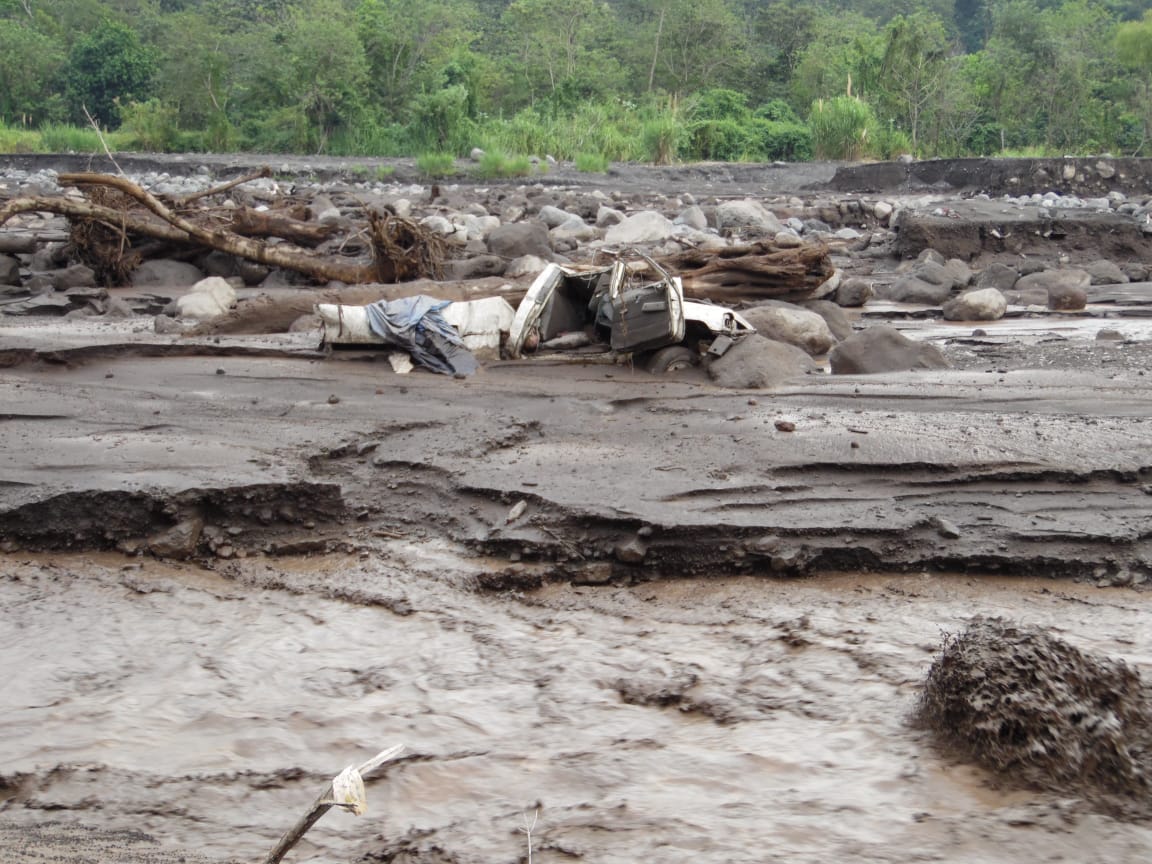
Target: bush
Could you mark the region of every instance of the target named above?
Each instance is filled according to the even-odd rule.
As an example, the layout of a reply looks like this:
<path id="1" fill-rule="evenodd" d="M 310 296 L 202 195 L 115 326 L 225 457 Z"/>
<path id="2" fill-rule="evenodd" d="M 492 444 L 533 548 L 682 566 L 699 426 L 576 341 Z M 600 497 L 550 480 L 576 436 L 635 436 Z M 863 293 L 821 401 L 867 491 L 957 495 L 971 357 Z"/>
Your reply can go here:
<path id="1" fill-rule="evenodd" d="M 740 122 L 730 120 L 704 120 L 693 123 L 689 129 L 689 138 L 688 153 L 689 158 L 710 161 L 735 161 L 745 158 L 748 151 L 749 137 L 747 129 Z"/>
<path id="2" fill-rule="evenodd" d="M 133 101 L 123 105 L 117 103 L 122 119 L 121 130 L 131 135 L 135 149 L 153 152 L 171 152 L 177 149 L 179 134 L 177 118 L 178 113 L 176 107 L 155 98 L 141 102 Z"/>
<path id="3" fill-rule="evenodd" d="M 750 153 L 754 158 L 764 161 L 778 161 L 797 162 L 811 160 L 813 153 L 813 141 L 811 129 L 798 122 L 774 121 L 758 118 L 749 121 L 748 130 L 751 148 Z"/>
<path id="4" fill-rule="evenodd" d="M 813 103 L 808 121 L 816 157 L 822 159 L 858 161 L 870 152 L 877 124 L 871 108 L 859 98 L 850 96 L 839 96 L 828 100 L 821 99 Z"/>
<path id="5" fill-rule="evenodd" d="M 417 167 L 421 174 L 427 177 L 440 177 L 449 176 L 455 173 L 455 159 L 452 153 L 438 152 L 422 153 L 417 159 Z"/>
<path id="6" fill-rule="evenodd" d="M 606 173 L 608 169 L 609 161 L 606 157 L 600 154 L 588 153 L 578 153 L 575 158 L 575 166 L 578 171 L 588 173 Z"/>
<path id="7" fill-rule="evenodd" d="M 903 154 L 909 154 L 913 152 L 911 140 L 908 134 L 902 130 L 890 127 L 886 129 L 878 128 L 873 144 L 872 154 L 883 160 L 892 160 Z"/>
<path id="8" fill-rule="evenodd" d="M 411 143 L 421 147 L 430 147 L 442 152 L 462 153 L 469 145 L 469 140 L 474 138 L 475 125 L 468 115 L 469 93 L 463 85 L 457 84 L 419 95 L 412 103 L 412 121 L 409 128 L 413 130 Z"/>
<path id="9" fill-rule="evenodd" d="M 789 104 L 782 99 L 774 99 L 757 107 L 753 113 L 754 117 L 765 120 L 782 123 L 801 125 L 802 121 Z"/>
<path id="10" fill-rule="evenodd" d="M 697 96 L 692 111 L 692 117 L 701 120 L 734 121 L 740 124 L 751 116 L 747 104 L 747 95 L 736 91 L 717 88 L 704 91 Z"/>
<path id="11" fill-rule="evenodd" d="M 652 119 L 644 123 L 641 135 L 642 149 L 646 160 L 657 165 L 669 165 L 675 162 L 684 146 L 687 134 L 680 120 L 673 113 L 669 115 Z"/>
<path id="12" fill-rule="evenodd" d="M 532 166 L 528 157 L 522 156 L 510 157 L 499 151 L 487 151 L 481 158 L 476 170 L 477 176 L 488 179 L 528 176 L 532 172 Z"/>

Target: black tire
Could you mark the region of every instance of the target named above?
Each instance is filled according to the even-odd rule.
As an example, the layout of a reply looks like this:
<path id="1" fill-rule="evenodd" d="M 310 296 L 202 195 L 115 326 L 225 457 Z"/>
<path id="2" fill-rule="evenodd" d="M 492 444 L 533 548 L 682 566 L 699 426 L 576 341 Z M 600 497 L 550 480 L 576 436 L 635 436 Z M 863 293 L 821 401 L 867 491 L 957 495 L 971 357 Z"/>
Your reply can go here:
<path id="1" fill-rule="evenodd" d="M 644 365 L 651 374 L 661 374 L 678 371 L 695 366 L 699 364 L 699 357 L 698 353 L 683 345 L 673 345 L 658 350 L 649 357 Z"/>

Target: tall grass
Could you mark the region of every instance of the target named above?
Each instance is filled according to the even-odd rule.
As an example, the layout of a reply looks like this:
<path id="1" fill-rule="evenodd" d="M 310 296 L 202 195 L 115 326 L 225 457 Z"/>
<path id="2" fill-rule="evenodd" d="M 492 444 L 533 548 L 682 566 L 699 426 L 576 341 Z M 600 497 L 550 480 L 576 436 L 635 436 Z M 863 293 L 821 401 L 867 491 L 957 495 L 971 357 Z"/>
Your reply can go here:
<path id="1" fill-rule="evenodd" d="M 477 176 L 487 179 L 518 177 L 528 176 L 532 171 L 532 165 L 530 159 L 524 156 L 509 156 L 498 150 L 486 151 L 480 159 L 475 172 Z"/>
<path id="2" fill-rule="evenodd" d="M 434 178 L 449 176 L 455 173 L 455 159 L 452 153 L 436 152 L 432 152 L 419 155 L 416 164 L 421 174 L 427 177 Z"/>
<path id="3" fill-rule="evenodd" d="M 872 109 L 859 98 L 851 96 L 839 96 L 831 99 L 821 99 L 813 103 L 808 120 L 812 135 L 815 154 L 818 159 L 858 161 L 870 153 L 877 125 Z"/>

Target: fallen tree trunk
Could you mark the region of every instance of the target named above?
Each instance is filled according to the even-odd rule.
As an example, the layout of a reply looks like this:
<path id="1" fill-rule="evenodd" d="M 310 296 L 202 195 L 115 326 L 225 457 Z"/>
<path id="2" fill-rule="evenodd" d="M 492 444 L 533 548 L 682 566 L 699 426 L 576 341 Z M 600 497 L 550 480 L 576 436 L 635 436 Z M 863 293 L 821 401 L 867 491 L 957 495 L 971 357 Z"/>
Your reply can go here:
<path id="1" fill-rule="evenodd" d="M 312 248 L 319 245 L 332 237 L 339 229 L 336 225 L 306 222 L 268 211 L 259 211 L 244 207 L 235 211 L 230 227 L 234 233 L 247 237 L 278 237 L 300 246 Z"/>
<path id="2" fill-rule="evenodd" d="M 657 262 L 668 271 L 681 277 L 686 293 L 692 297 L 730 304 L 772 298 L 804 296 L 811 293 L 831 277 L 834 271 L 827 248 L 820 244 L 807 244 L 794 248 L 778 249 L 762 243 L 712 250 L 693 249 L 661 259 Z"/>
<path id="3" fill-rule="evenodd" d="M 448 301 L 466 301 L 501 296 L 515 307 L 523 299 L 526 289 L 495 277 L 485 279 L 454 283 L 419 280 L 396 284 L 357 285 L 334 289 L 296 291 L 287 295 L 262 295 L 242 302 L 222 317 L 199 324 L 189 334 L 194 336 L 278 333 L 287 332 L 292 324 L 301 317 L 312 314 L 315 304 L 365 305 L 381 300 L 392 300 L 424 293 Z"/>

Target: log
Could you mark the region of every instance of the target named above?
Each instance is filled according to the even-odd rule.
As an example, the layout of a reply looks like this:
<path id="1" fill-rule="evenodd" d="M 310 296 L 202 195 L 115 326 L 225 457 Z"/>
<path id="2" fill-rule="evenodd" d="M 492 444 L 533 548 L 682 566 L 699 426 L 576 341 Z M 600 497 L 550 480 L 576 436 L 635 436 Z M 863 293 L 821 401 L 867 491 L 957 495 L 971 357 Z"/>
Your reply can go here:
<path id="1" fill-rule="evenodd" d="M 230 227 L 234 233 L 247 237 L 278 237 L 303 247 L 314 248 L 327 240 L 340 230 L 336 225 L 304 222 L 269 211 L 259 211 L 246 207 L 235 210 Z"/>
<path id="2" fill-rule="evenodd" d="M 688 296 L 730 304 L 769 298 L 807 296 L 831 277 L 834 271 L 826 246 L 819 244 L 806 244 L 797 248 L 777 249 L 763 243 L 707 251 L 695 249 L 661 259 L 658 263 L 672 274 L 680 275 Z"/>

